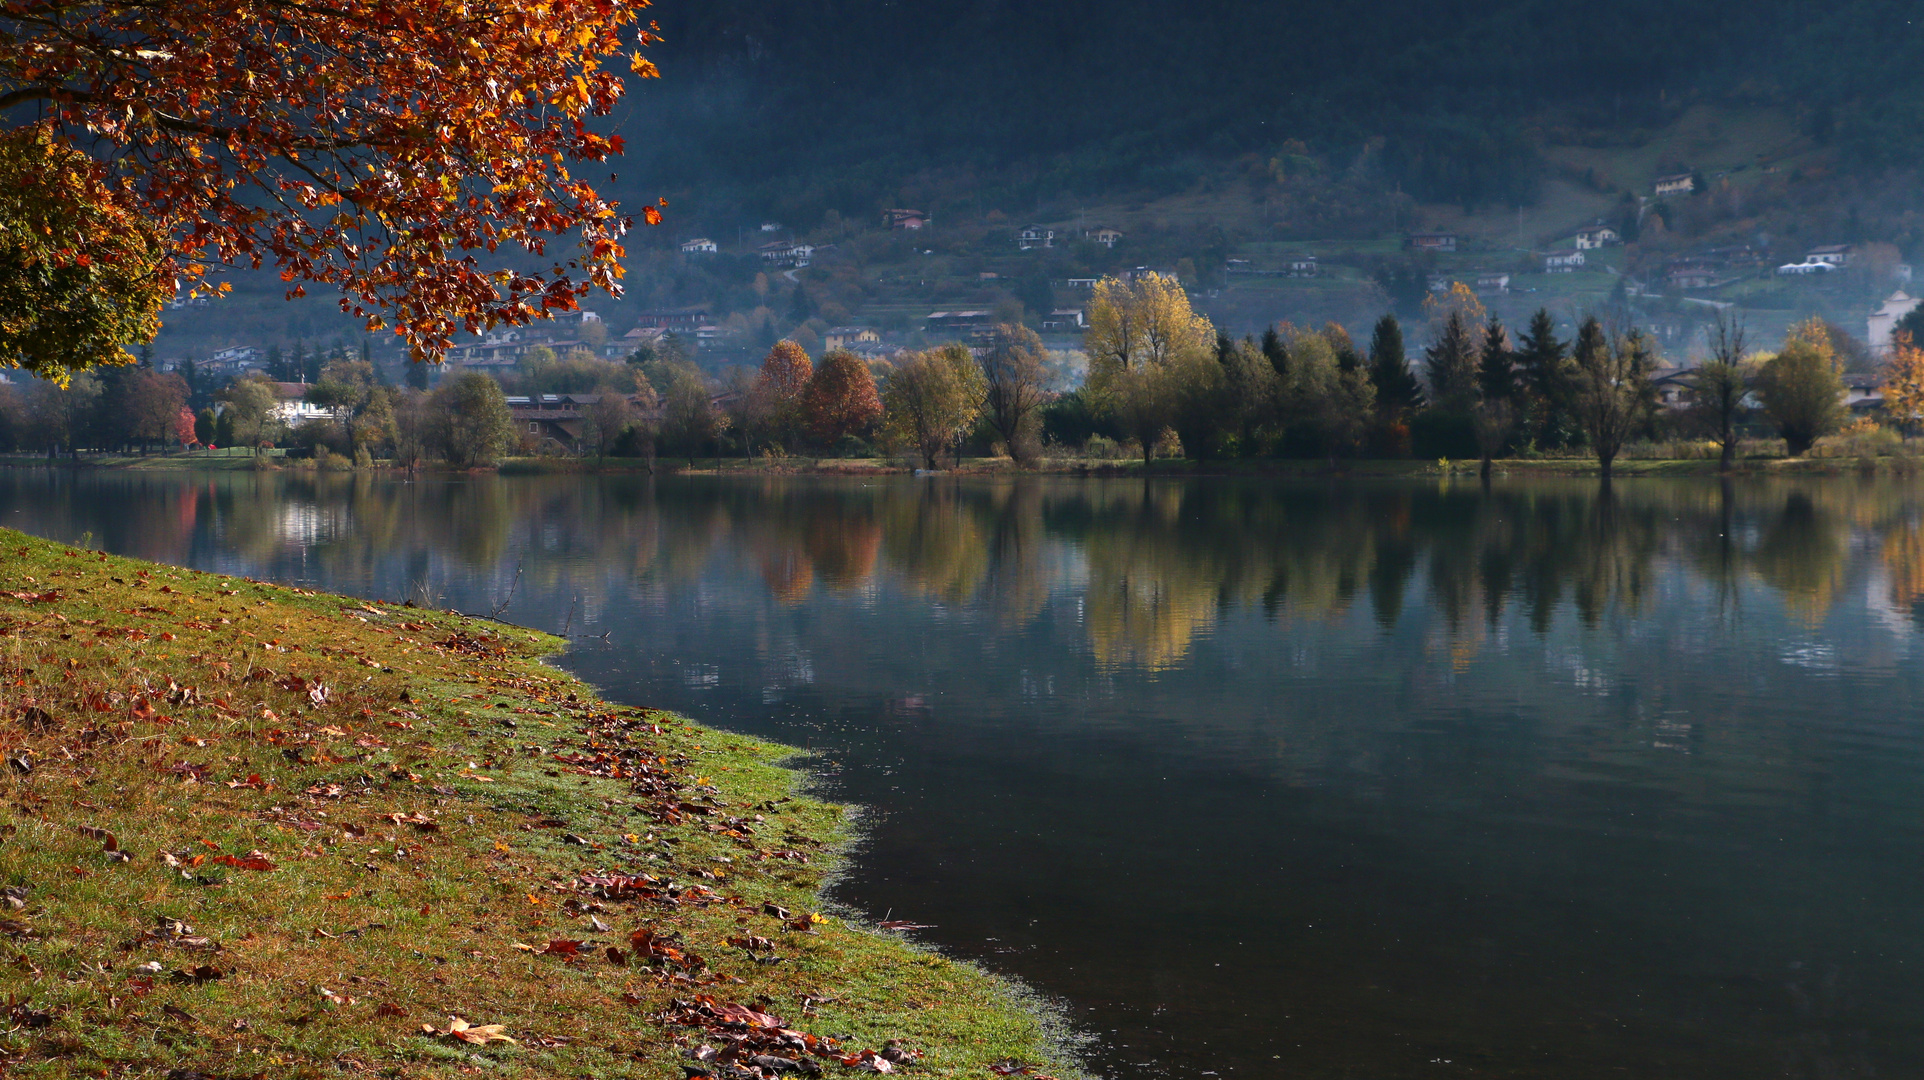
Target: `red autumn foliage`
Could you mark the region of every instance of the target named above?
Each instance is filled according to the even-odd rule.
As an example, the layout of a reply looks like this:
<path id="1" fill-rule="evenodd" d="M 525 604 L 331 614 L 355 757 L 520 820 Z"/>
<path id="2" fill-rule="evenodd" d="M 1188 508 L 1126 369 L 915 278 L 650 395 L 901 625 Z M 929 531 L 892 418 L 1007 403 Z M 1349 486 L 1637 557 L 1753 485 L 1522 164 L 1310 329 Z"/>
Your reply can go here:
<path id="1" fill-rule="evenodd" d="M 571 310 L 591 287 L 619 292 L 621 237 L 632 222 L 575 172 L 622 152 L 621 141 L 591 130 L 589 122 L 608 115 L 625 89 L 619 65 L 646 78 L 657 72 L 638 50 L 657 39 L 639 20 L 648 1 L 344 0 L 322 5 L 256 5 L 234 0 L 163 0 L 131 6 L 61 0 L 8 0 L 0 6 L 0 112 L 37 104 L 59 142 L 86 147 L 106 165 L 114 197 L 166 231 L 171 251 L 156 273 L 203 289 L 205 261 L 276 267 L 294 297 L 310 282 L 340 289 L 342 307 L 378 329 L 391 324 L 419 358 L 439 358 L 454 331 L 523 324 L 554 310 Z M 566 261 L 547 255 L 548 243 L 578 235 L 581 251 Z M 544 269 L 515 269 L 502 247 L 536 256 Z"/>

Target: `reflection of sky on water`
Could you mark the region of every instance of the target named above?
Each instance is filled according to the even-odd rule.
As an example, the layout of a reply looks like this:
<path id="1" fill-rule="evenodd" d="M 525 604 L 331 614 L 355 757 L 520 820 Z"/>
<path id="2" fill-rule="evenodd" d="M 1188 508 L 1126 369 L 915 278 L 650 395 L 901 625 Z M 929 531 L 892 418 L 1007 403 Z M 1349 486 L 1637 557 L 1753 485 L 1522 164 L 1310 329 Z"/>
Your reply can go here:
<path id="1" fill-rule="evenodd" d="M 560 477 L 402 483 L 358 477 L 174 477 L 0 473 L 0 521 L 153 558 L 395 599 L 422 582 L 453 605 L 577 635 L 566 663 L 619 696 L 823 750 L 833 793 L 873 806 L 871 839 L 843 891 L 852 902 L 936 924 L 935 939 L 1064 996 L 1113 1073 L 1337 1076 L 1864 1076 L 1924 1073 L 1916 896 L 1924 893 L 1924 697 L 1913 650 L 1924 581 L 1923 494 L 1906 483 L 1838 478 L 1805 484 L 1626 483 L 1606 502 L 1586 483 L 1465 485 L 1087 482 L 700 482 Z"/>

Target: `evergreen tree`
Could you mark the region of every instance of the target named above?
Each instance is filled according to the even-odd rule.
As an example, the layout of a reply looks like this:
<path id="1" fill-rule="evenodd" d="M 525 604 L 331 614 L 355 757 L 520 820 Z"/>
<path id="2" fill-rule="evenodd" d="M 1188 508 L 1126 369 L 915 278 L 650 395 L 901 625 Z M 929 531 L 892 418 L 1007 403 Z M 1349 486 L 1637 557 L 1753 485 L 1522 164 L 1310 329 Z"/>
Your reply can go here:
<path id="1" fill-rule="evenodd" d="M 1499 402 L 1510 403 L 1516 396 L 1518 388 L 1514 364 L 1515 358 L 1507 331 L 1498 318 L 1492 316 L 1486 324 L 1483 350 L 1480 358 L 1477 378 L 1479 394 L 1483 401 L 1493 403 Z"/>
<path id="2" fill-rule="evenodd" d="M 798 325 L 807 321 L 815 315 L 815 307 L 804 286 L 798 283 L 792 293 L 788 319 L 791 325 Z"/>
<path id="3" fill-rule="evenodd" d="M 1578 428 L 1569 414 L 1570 363 L 1568 345 L 1557 337 L 1554 320 L 1547 310 L 1541 308 L 1532 316 L 1527 330 L 1520 338 L 1514 359 L 1523 401 L 1523 439 L 1544 445 L 1559 446 L 1567 444 Z"/>
<path id="4" fill-rule="evenodd" d="M 405 379 L 406 385 L 416 390 L 426 390 L 429 383 L 429 372 L 427 363 L 409 359 L 404 361 L 407 365 Z"/>
<path id="5" fill-rule="evenodd" d="M 1477 389 L 1478 354 L 1470 325 L 1461 312 L 1452 310 L 1445 322 L 1442 333 L 1425 351 L 1432 399 L 1440 409 L 1459 410 L 1473 402 Z"/>
<path id="6" fill-rule="evenodd" d="M 273 345 L 269 347 L 266 359 L 266 369 L 272 378 L 278 381 L 284 379 L 284 358 L 283 353 L 279 345 Z"/>
<path id="7" fill-rule="evenodd" d="M 1261 352 L 1269 361 L 1278 379 L 1287 379 L 1289 372 L 1289 357 L 1287 345 L 1276 327 L 1272 324 L 1265 332 L 1261 341 Z"/>
<path id="8" fill-rule="evenodd" d="M 1409 363 L 1400 324 L 1394 314 L 1384 314 L 1374 326 L 1369 350 L 1372 380 L 1375 384 L 1377 405 L 1385 415 L 1393 416 L 1421 407 L 1423 403 L 1422 388 Z"/>

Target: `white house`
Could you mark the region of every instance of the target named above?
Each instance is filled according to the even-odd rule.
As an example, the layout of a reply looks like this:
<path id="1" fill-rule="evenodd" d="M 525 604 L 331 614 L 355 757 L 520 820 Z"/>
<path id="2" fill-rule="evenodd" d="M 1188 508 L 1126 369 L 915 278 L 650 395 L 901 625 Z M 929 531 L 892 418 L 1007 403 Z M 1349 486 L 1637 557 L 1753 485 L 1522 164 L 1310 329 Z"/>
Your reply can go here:
<path id="1" fill-rule="evenodd" d="M 1315 277 L 1320 272 L 1316 256 L 1310 255 L 1294 257 L 1288 264 L 1289 275 L 1293 277 Z"/>
<path id="2" fill-rule="evenodd" d="M 1095 278 L 1066 278 L 1064 284 L 1065 288 L 1081 290 L 1093 290 L 1099 279 Z"/>
<path id="3" fill-rule="evenodd" d="M 1544 256 L 1544 273 L 1570 273 L 1584 266 L 1586 262 L 1586 257 L 1583 251 L 1573 251 L 1569 252 L 1557 252 Z"/>
<path id="4" fill-rule="evenodd" d="M 1835 268 L 1841 268 L 1847 266 L 1853 253 L 1852 245 L 1826 245 L 1813 248 L 1808 251 L 1805 258 L 1805 263 L 1822 263 Z"/>
<path id="5" fill-rule="evenodd" d="M 706 237 L 701 237 L 685 241 L 680 244 L 680 251 L 685 254 L 714 254 L 718 252 L 718 246 L 716 242 Z"/>
<path id="6" fill-rule="evenodd" d="M 274 418 L 291 427 L 312 419 L 332 419 L 335 415 L 335 409 L 325 408 L 306 401 L 304 396 L 310 388 L 309 384 L 303 383 L 273 382 L 272 386 L 279 400 L 272 412 Z"/>
<path id="7" fill-rule="evenodd" d="M 1025 251 L 1040 248 L 1052 248 L 1055 235 L 1054 230 L 1038 225 L 1030 225 L 1022 228 L 1017 235 L 1017 242 L 1019 249 Z"/>
<path id="8" fill-rule="evenodd" d="M 1593 250 L 1620 243 L 1621 237 L 1617 230 L 1606 225 L 1598 224 L 1577 231 L 1573 236 L 1575 247 L 1579 250 Z"/>
<path id="9" fill-rule="evenodd" d="M 1041 324 L 1043 329 L 1086 329 L 1084 310 L 1080 308 L 1059 308 L 1053 310 L 1048 318 L 1043 319 Z"/>
<path id="10" fill-rule="evenodd" d="M 1654 194 L 1660 198 L 1672 195 L 1689 195 L 1695 191 L 1695 181 L 1690 173 L 1680 173 L 1656 178 L 1653 182 Z"/>
<path id="11" fill-rule="evenodd" d="M 1125 236 L 1122 232 L 1113 228 L 1103 227 L 1094 230 L 1087 234 L 1090 239 L 1099 244 L 1111 249 Z"/>
<path id="12" fill-rule="evenodd" d="M 760 246 L 759 251 L 762 259 L 775 265 L 801 268 L 810 265 L 814 251 L 814 246 L 803 243 L 777 241 Z"/>
<path id="13" fill-rule="evenodd" d="M 760 224 L 759 231 L 763 233 L 772 233 L 779 232 L 784 228 L 780 222 L 768 221 Z"/>
<path id="14" fill-rule="evenodd" d="M 1785 276 L 1795 276 L 1822 273 L 1828 273 L 1836 268 L 1833 264 L 1820 261 L 1816 262 L 1806 261 L 1805 262 L 1784 264 L 1777 268 L 1776 273 Z"/>
<path id="15" fill-rule="evenodd" d="M 822 337 L 823 345 L 826 350 L 850 349 L 858 345 L 872 345 L 880 343 L 881 335 L 876 329 L 864 327 L 836 327 L 824 331 Z"/>
<path id="16" fill-rule="evenodd" d="M 1476 289 L 1480 292 L 1508 293 L 1511 275 L 1507 273 L 1492 272 L 1479 274 L 1476 280 Z"/>
<path id="17" fill-rule="evenodd" d="M 1924 301 L 1909 295 L 1904 290 L 1898 290 L 1884 300 L 1877 310 L 1870 315 L 1867 321 L 1867 338 L 1873 356 L 1888 356 L 1892 349 L 1891 335 L 1897 323 L 1919 307 Z M 1924 341 L 1915 344 L 1924 345 Z"/>

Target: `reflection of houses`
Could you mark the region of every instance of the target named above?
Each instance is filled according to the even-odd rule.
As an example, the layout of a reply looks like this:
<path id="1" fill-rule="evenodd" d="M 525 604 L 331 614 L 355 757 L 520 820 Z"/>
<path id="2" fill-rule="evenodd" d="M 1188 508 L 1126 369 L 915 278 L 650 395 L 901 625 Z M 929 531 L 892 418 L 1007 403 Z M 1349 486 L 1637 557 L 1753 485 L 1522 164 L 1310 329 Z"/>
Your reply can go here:
<path id="1" fill-rule="evenodd" d="M 1079 308 L 1054 309 L 1049 316 L 1042 320 L 1041 327 L 1046 330 L 1060 330 L 1083 329 L 1086 325 L 1083 309 Z"/>
<path id="2" fill-rule="evenodd" d="M 686 240 L 680 244 L 680 251 L 685 254 L 714 254 L 718 252 L 718 244 L 711 239 L 703 237 Z"/>
<path id="3" fill-rule="evenodd" d="M 1434 252 L 1456 252 L 1458 245 L 1458 236 L 1450 232 L 1431 231 L 1408 234 L 1405 245 L 1412 250 Z"/>
<path id="4" fill-rule="evenodd" d="M 1598 224 L 1577 231 L 1573 238 L 1575 246 L 1578 250 L 1593 250 L 1620 243 L 1621 237 L 1617 230 L 1606 225 Z"/>
<path id="5" fill-rule="evenodd" d="M 1038 225 L 1028 225 L 1018 231 L 1016 239 L 1019 249 L 1024 251 L 1041 248 L 1052 248 L 1055 235 L 1054 230 Z"/>
<path id="6" fill-rule="evenodd" d="M 812 245 L 789 241 L 776 241 L 761 246 L 758 250 L 761 258 L 774 265 L 800 268 L 810 266 L 814 249 Z"/>
<path id="7" fill-rule="evenodd" d="M 1695 182 L 1691 173 L 1681 173 L 1658 177 L 1653 182 L 1654 194 L 1660 198 L 1675 195 L 1688 195 L 1694 192 Z"/>
<path id="8" fill-rule="evenodd" d="M 1581 251 L 1557 252 L 1544 256 L 1543 267 L 1545 273 L 1566 273 L 1573 272 L 1583 267 L 1586 261 L 1585 253 Z"/>
<path id="9" fill-rule="evenodd" d="M 859 345 L 874 345 L 880 343 L 881 335 L 876 329 L 863 327 L 839 327 L 825 330 L 822 337 L 825 350 L 852 349 Z"/>
<path id="10" fill-rule="evenodd" d="M 1898 290 L 1884 300 L 1877 310 L 1870 315 L 1867 321 L 1867 338 L 1874 356 L 1887 356 L 1892 348 L 1891 336 L 1897 323 L 1919 307 L 1921 300 L 1912 297 L 1902 290 Z M 1924 345 L 1924 341 L 1916 344 Z"/>

